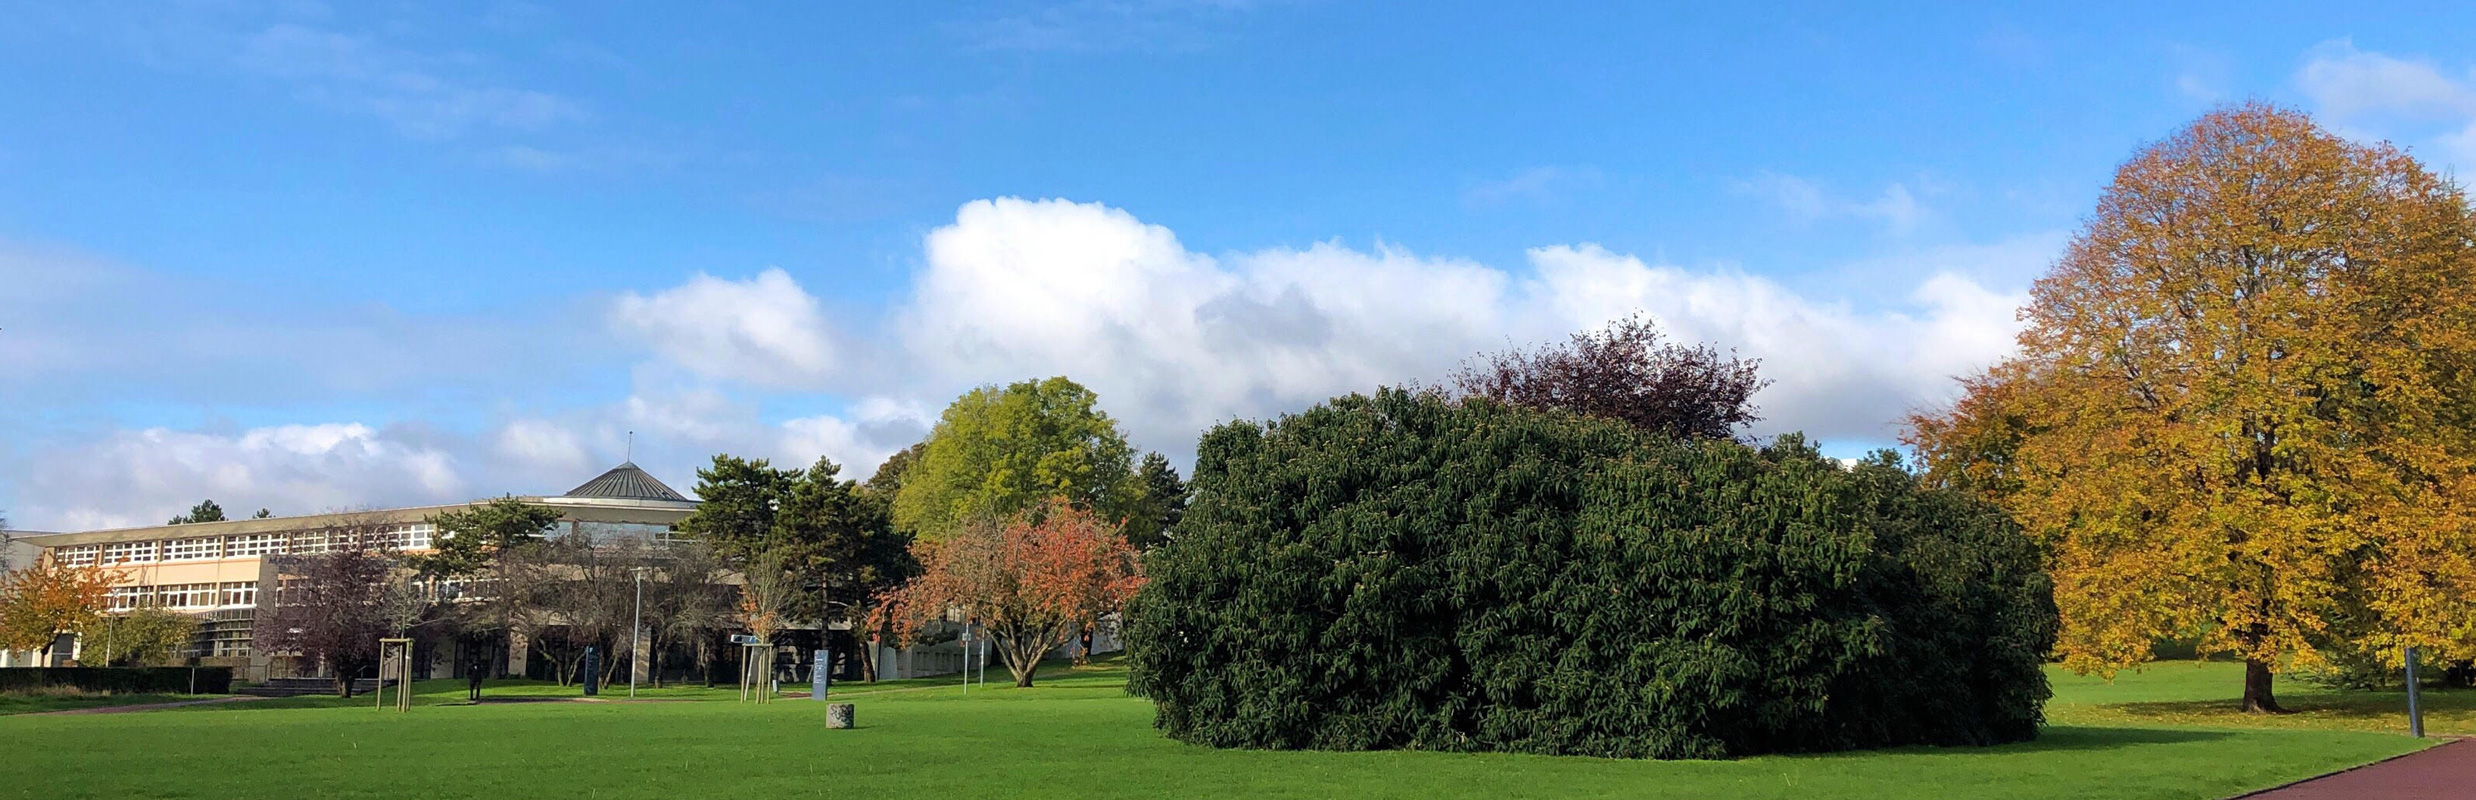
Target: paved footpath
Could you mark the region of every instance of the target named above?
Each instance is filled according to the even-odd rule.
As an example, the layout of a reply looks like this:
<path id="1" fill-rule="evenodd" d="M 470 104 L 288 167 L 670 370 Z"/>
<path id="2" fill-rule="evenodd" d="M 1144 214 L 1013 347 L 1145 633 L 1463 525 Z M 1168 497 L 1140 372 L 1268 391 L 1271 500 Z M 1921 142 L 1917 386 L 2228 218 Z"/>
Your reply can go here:
<path id="1" fill-rule="evenodd" d="M 2419 800 L 2434 799 L 2463 800 L 2476 796 L 2476 739 L 2462 739 L 2386 761 L 2244 796 L 2240 800 Z"/>

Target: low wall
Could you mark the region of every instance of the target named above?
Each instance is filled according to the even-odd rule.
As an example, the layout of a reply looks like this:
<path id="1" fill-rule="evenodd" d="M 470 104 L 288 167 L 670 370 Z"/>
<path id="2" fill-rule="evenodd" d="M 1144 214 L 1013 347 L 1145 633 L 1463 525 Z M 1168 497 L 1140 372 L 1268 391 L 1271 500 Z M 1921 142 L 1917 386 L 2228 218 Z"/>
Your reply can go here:
<path id="1" fill-rule="evenodd" d="M 180 693 L 229 694 L 234 672 L 230 667 L 173 667 L 151 668 L 112 667 L 25 667 L 21 668 L 0 668 L 0 693 L 29 691 L 50 687 L 71 687 L 90 692 L 133 693 Z"/>

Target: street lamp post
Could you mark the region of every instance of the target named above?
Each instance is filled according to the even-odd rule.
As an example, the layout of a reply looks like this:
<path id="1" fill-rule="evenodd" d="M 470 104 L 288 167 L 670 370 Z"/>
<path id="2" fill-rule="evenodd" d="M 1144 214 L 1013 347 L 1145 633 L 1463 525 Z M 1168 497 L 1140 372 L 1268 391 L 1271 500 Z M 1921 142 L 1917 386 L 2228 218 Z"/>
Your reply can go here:
<path id="1" fill-rule="evenodd" d="M 643 656 L 641 644 L 641 627 L 642 583 L 644 568 L 640 566 L 633 569 L 635 581 L 635 595 L 631 633 L 630 672 L 630 699 L 635 698 L 638 680 L 637 675 L 641 668 L 640 660 Z"/>

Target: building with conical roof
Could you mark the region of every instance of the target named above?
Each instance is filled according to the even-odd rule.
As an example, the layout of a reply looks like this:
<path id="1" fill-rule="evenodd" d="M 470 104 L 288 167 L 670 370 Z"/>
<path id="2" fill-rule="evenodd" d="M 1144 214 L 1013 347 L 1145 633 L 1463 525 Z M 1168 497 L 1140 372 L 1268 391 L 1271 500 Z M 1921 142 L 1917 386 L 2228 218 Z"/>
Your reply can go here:
<path id="1" fill-rule="evenodd" d="M 271 602 L 280 583 L 275 568 L 280 557 L 322 554 L 349 547 L 416 554 L 432 550 L 438 514 L 491 502 L 483 499 L 465 503 L 74 532 L 15 535 L 14 542 L 35 557 L 55 559 L 73 566 L 108 566 L 117 576 L 109 598 L 113 612 L 157 607 L 200 617 L 202 623 L 191 652 L 201 665 L 234 667 L 238 678 L 257 681 L 298 668 L 251 649 L 251 627 L 263 603 Z M 668 542 L 698 504 L 633 463 L 622 463 L 562 495 L 515 497 L 524 503 L 558 510 L 561 532 L 600 542 L 629 538 Z M 47 659 L 54 664 L 104 660 L 74 637 L 64 636 Z M 34 665 L 35 653 L 0 651 L 0 667 Z M 510 658 L 522 659 L 521 648 L 511 648 Z M 510 665 L 520 673 L 522 661 Z"/>

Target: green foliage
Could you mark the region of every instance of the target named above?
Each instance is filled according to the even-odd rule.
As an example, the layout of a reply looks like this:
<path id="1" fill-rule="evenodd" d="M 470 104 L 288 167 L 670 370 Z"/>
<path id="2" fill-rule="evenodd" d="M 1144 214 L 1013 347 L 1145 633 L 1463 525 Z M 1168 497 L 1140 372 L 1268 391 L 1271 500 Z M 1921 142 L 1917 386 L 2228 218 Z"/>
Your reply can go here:
<path id="1" fill-rule="evenodd" d="M 1182 517 L 1189 500 L 1189 488 L 1165 457 L 1156 452 L 1145 455 L 1137 472 L 1145 487 L 1145 496 L 1136 517 L 1148 521 L 1148 525 L 1129 525 L 1129 543 L 1139 550 L 1147 550 L 1167 540 L 1172 530 Z"/>
<path id="2" fill-rule="evenodd" d="M 202 501 L 185 514 L 173 517 L 165 524 L 170 525 L 224 521 L 226 518 L 222 509 L 215 501 L 209 499 Z"/>
<path id="3" fill-rule="evenodd" d="M 425 574 L 436 576 L 463 576 L 475 574 L 485 569 L 498 554 L 543 539 L 558 523 L 561 515 L 557 510 L 528 504 L 511 497 L 502 497 L 469 508 L 441 513 L 430 519 L 437 529 L 432 553 L 412 557 L 411 562 Z"/>
<path id="4" fill-rule="evenodd" d="M 888 457 L 862 486 L 864 490 L 882 497 L 890 504 L 899 492 L 905 478 L 927 447 L 927 443 L 923 441 L 912 445 Z"/>
<path id="5" fill-rule="evenodd" d="M 1140 518 L 1146 487 L 1134 469 L 1133 451 L 1112 419 L 1097 409 L 1095 394 L 1063 376 L 1002 387 L 984 386 L 966 393 L 945 410 L 920 455 L 904 474 L 893 512 L 897 525 L 925 540 L 943 540 L 972 519 L 1003 519 L 1059 498 L 1113 521 L 1126 520 L 1129 538 L 1149 538 L 1156 521 Z"/>
<path id="6" fill-rule="evenodd" d="M 1148 585 L 1129 607 L 1126 631 L 1135 690 L 1155 701 L 1158 725 L 1177 739 L 1221 747 L 1488 750 L 1626 757 L 1701 758 L 1913 744 L 1986 744 L 2034 738 L 2048 689 L 2040 666 L 2056 625 L 2048 588 L 2029 543 L 1996 512 L 1958 493 L 1925 490 L 1888 455 L 1847 470 L 1792 436 L 1762 450 L 1729 441 L 1675 442 L 1610 422 L 1391 390 L 1345 398 L 1269 424 L 1233 422 L 1206 433 L 1179 536 L 1147 556 Z"/>
<path id="7" fill-rule="evenodd" d="M 766 460 L 717 455 L 709 468 L 700 470 L 697 494 L 704 500 L 680 528 L 730 561 L 743 564 L 768 554 L 780 559 L 787 571 L 821 592 L 803 592 L 791 599 L 788 611 L 803 616 L 822 613 L 838 619 L 853 619 L 875 592 L 909 577 L 917 568 L 908 551 L 908 540 L 895 531 L 887 498 L 839 476 L 841 467 L 823 458 L 806 470 L 776 470 Z"/>
<path id="8" fill-rule="evenodd" d="M 92 656 L 108 656 L 109 665 L 147 666 L 169 666 L 181 662 L 199 625 L 195 617 L 159 608 L 144 608 L 121 614 L 107 614 L 91 620 L 77 631 Z"/>

